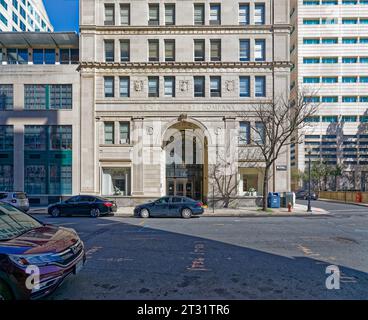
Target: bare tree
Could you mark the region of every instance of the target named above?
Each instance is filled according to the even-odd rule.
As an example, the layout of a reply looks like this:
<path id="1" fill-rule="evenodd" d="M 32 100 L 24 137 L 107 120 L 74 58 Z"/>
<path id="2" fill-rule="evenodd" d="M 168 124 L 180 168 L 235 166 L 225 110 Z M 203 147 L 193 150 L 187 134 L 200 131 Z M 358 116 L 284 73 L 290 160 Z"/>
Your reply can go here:
<path id="1" fill-rule="evenodd" d="M 250 123 L 251 131 L 255 134 L 256 138 L 251 141 L 260 151 L 264 163 L 263 186 L 263 191 L 262 210 L 267 211 L 267 197 L 269 188 L 268 184 L 269 182 L 271 169 L 284 147 L 288 146 L 292 143 L 299 144 L 303 141 L 303 129 L 311 124 L 306 120 L 311 117 L 316 113 L 318 106 L 308 97 L 313 95 L 307 95 L 302 91 L 297 97 L 291 98 L 286 98 L 282 96 L 275 98 L 270 103 L 264 103 L 251 106 L 249 111 L 243 113 L 239 116 Z"/>
<path id="2" fill-rule="evenodd" d="M 216 163 L 212 164 L 210 170 L 210 178 L 212 181 L 215 192 L 213 195 L 214 198 L 216 193 L 220 198 L 223 203 L 222 206 L 228 209 L 231 199 L 237 195 L 237 190 L 239 185 L 239 181 L 237 177 L 237 172 L 235 164 L 227 159 L 226 159 L 218 155 Z M 215 206 L 215 200 L 213 199 L 214 203 L 211 205 Z"/>

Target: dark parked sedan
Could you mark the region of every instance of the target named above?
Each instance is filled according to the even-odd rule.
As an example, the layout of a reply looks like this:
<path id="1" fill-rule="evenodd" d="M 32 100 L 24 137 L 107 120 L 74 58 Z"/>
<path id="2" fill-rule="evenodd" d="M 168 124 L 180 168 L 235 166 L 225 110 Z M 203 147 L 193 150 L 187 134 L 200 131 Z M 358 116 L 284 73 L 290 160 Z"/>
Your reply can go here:
<path id="1" fill-rule="evenodd" d="M 79 273 L 85 263 L 86 257 L 83 243 L 73 229 L 66 228 L 49 225 L 44 224 L 35 219 L 14 207 L 8 204 L 0 203 L 0 300 L 25 299 L 34 299 L 41 298 L 51 293 L 58 288 L 68 276 Z"/>
<path id="2" fill-rule="evenodd" d="M 68 200 L 53 204 L 48 206 L 48 213 L 54 217 L 58 217 L 62 215 L 89 215 L 92 217 L 99 217 L 100 215 L 104 215 L 111 214 L 117 211 L 117 206 L 115 202 L 101 197 L 85 195 L 80 195 L 72 197 Z"/>
<path id="3" fill-rule="evenodd" d="M 306 190 L 300 190 L 296 192 L 296 199 L 308 200 L 308 198 L 309 192 Z M 311 192 L 311 200 L 318 200 L 318 196 L 316 192 L 312 191 Z"/>
<path id="4" fill-rule="evenodd" d="M 204 211 L 202 202 L 198 201 L 185 197 L 174 196 L 174 197 L 166 196 L 168 197 L 163 197 L 153 202 L 148 203 L 137 206 L 134 210 L 134 215 L 144 218 L 153 217 L 180 217 L 188 219 L 195 215 L 201 215 Z"/>

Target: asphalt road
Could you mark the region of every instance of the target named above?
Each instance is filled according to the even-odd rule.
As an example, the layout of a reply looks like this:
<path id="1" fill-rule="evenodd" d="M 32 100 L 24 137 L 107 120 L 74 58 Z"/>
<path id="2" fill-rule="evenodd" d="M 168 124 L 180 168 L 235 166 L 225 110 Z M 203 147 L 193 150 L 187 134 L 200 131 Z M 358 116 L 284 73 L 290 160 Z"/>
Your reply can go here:
<path id="1" fill-rule="evenodd" d="M 368 299 L 368 208 L 331 203 L 317 202 L 318 206 L 331 211 L 332 216 L 298 217 L 208 218 L 195 218 L 190 220 L 174 219 L 142 219 L 113 217 L 94 219 L 88 217 L 54 218 L 43 216 L 38 216 L 41 220 L 76 229 L 86 245 L 88 260 L 83 270 L 76 276 L 71 277 L 48 299 L 319 299 Z M 326 267 L 333 264 L 339 266 L 341 274 L 340 290 L 327 290 L 325 284 L 327 276 Z"/>

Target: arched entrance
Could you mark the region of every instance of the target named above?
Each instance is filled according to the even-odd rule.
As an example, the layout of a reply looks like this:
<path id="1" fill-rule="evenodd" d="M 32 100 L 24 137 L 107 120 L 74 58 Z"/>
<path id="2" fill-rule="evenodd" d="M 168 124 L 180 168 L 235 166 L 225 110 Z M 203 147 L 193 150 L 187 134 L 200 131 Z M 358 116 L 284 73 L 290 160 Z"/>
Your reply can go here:
<path id="1" fill-rule="evenodd" d="M 196 200 L 206 201 L 208 190 L 207 182 L 208 180 L 208 147 L 207 138 L 201 128 L 195 124 L 187 121 L 181 121 L 171 126 L 166 132 L 164 137 L 165 167 L 165 189 L 166 195 L 173 196 L 184 196 L 192 198 Z"/>

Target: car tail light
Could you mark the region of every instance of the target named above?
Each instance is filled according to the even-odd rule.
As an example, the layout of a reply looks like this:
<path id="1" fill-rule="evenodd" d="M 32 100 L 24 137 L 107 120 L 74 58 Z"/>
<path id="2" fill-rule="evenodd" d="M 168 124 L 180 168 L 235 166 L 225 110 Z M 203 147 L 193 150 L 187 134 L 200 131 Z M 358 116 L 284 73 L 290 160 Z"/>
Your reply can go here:
<path id="1" fill-rule="evenodd" d="M 203 207 L 204 204 L 201 202 L 197 202 L 196 205 L 198 207 Z"/>
<path id="2" fill-rule="evenodd" d="M 112 207 L 114 205 L 110 202 L 106 202 L 105 201 L 104 206 L 108 207 Z"/>

